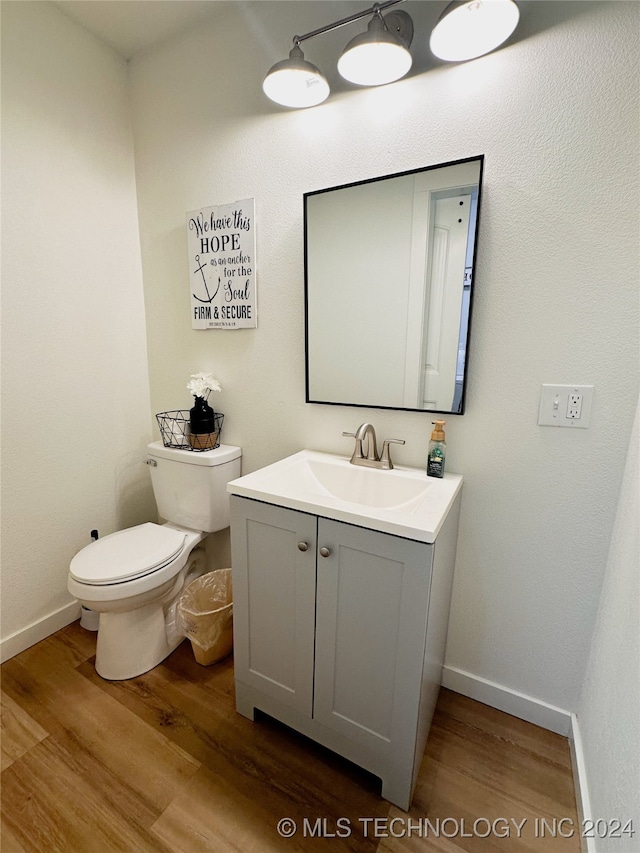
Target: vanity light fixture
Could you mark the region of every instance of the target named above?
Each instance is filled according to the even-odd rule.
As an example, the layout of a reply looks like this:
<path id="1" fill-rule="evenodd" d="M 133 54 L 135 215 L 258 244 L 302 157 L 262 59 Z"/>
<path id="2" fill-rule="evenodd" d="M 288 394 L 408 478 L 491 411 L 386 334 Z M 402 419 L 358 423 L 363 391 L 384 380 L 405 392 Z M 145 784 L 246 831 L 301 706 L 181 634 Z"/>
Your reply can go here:
<path id="1" fill-rule="evenodd" d="M 270 99 L 282 105 L 292 107 L 305 107 L 314 106 L 325 100 L 329 93 L 328 83 L 320 71 L 313 65 L 305 60 L 300 46 L 302 42 L 369 16 L 373 16 L 367 31 L 349 42 L 338 64 L 339 72 L 351 82 L 366 86 L 380 85 L 397 80 L 409 71 L 412 61 L 408 48 L 413 32 L 413 26 L 410 16 L 405 13 L 396 13 L 385 18 L 380 14 L 382 10 L 398 4 L 404 0 L 388 0 L 360 12 L 300 36 L 296 35 L 293 39 L 294 46 L 287 60 L 280 61 L 271 68 L 263 83 L 263 90 Z"/>
<path id="2" fill-rule="evenodd" d="M 345 79 L 360 86 L 377 86 L 396 81 L 408 73 L 413 62 L 409 49 L 413 36 L 413 21 L 405 11 L 395 11 L 383 16 L 381 12 L 405 0 L 386 0 L 360 12 L 294 38 L 289 58 L 276 63 L 269 71 L 263 82 L 263 91 L 273 101 L 286 107 L 301 108 L 318 105 L 328 98 L 330 89 L 327 80 L 318 68 L 306 60 L 300 46 L 302 42 L 367 17 L 371 16 L 367 31 L 353 38 L 347 45 L 338 62 L 338 70 Z M 495 49 L 511 35 L 520 19 L 516 0 L 454 0 L 445 9 L 431 35 L 430 48 L 438 58 L 448 61 L 463 61 L 475 58 Z"/>
<path id="3" fill-rule="evenodd" d="M 372 86 L 383 85 L 398 80 L 407 74 L 412 64 L 412 57 L 408 48 L 413 37 L 413 23 L 409 15 L 402 11 L 393 12 L 383 18 L 378 7 L 369 23 L 367 31 L 353 38 L 346 46 L 338 62 L 338 70 L 342 77 L 353 83 L 364 86 Z"/>
<path id="4" fill-rule="evenodd" d="M 314 106 L 323 102 L 328 97 L 330 89 L 325 78 L 317 67 L 304 59 L 304 55 L 299 45 L 299 38 L 294 37 L 294 48 L 290 51 L 289 58 L 276 63 L 270 70 L 263 83 L 263 89 L 266 95 L 273 101 L 281 105 L 294 108 L 300 108 Z"/>
<path id="5" fill-rule="evenodd" d="M 506 41 L 516 28 L 519 20 L 519 8 L 514 0 L 455 0 L 446 7 L 431 34 L 430 49 L 435 56 L 446 61 L 465 61 L 481 56 L 494 50 Z"/>

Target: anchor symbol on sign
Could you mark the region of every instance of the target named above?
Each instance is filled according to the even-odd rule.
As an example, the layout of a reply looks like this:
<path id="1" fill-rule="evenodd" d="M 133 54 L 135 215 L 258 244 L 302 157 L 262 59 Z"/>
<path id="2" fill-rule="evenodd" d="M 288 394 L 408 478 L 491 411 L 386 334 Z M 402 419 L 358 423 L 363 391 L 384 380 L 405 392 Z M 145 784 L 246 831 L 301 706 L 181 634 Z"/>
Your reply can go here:
<path id="1" fill-rule="evenodd" d="M 193 274 L 201 273 L 205 289 L 207 295 L 207 299 L 202 299 L 195 294 L 192 294 L 195 299 L 204 303 L 211 303 L 215 298 L 219 290 L 221 282 L 220 276 L 218 279 L 218 285 L 213 296 L 210 295 L 205 275 L 203 270 L 206 268 L 206 264 L 200 264 L 200 255 L 196 255 L 195 258 L 199 265 Z"/>

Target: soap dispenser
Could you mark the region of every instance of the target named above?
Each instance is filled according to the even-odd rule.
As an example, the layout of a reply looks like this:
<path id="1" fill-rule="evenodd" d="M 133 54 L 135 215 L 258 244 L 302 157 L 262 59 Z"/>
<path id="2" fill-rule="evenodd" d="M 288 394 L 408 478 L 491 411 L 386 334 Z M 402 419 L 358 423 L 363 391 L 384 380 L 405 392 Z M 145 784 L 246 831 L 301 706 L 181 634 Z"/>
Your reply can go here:
<path id="1" fill-rule="evenodd" d="M 432 432 L 428 450 L 427 469 L 427 475 L 433 477 L 442 478 L 444 473 L 446 449 L 445 434 L 443 428 L 446 422 L 443 420 L 434 420 L 433 424 L 435 428 Z"/>

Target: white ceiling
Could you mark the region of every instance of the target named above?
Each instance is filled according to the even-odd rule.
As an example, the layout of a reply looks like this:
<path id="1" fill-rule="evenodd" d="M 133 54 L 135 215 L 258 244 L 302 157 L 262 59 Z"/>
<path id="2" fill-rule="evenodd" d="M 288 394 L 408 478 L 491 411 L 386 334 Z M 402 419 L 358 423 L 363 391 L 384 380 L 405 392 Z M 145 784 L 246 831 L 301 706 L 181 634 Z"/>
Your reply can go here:
<path id="1" fill-rule="evenodd" d="M 232 0 L 53 0 L 54 4 L 65 14 L 128 60 L 141 51 L 181 35 L 205 22 L 220 19 L 226 12 L 229 5 L 236 5 Z M 303 28 L 312 29 L 372 7 L 372 0 L 310 0 L 307 5 L 312 14 L 306 16 Z M 421 0 L 407 3 L 406 8 L 412 16 L 416 31 L 429 33 L 439 14 L 446 5 L 447 0 Z M 323 45 L 333 43 L 330 39 L 314 43 L 314 55 L 321 59 Z M 365 27 L 359 24 L 345 31 L 344 43 Z M 283 43 L 287 51 L 295 29 L 283 34 Z M 414 39 L 412 50 L 415 59 L 419 57 L 420 50 L 419 39 Z M 246 8 L 259 4 L 261 0 L 241 4 Z"/>
<path id="2" fill-rule="evenodd" d="M 237 5 L 231 0 L 51 0 L 60 10 L 114 50 L 126 60 L 147 49 L 177 37 L 207 22 L 222 20 L 229 5 Z M 422 73 L 441 63 L 434 59 L 428 48 L 428 36 L 448 0 L 415 0 L 404 7 L 413 19 L 415 33 L 411 48 L 414 61 L 411 75 Z M 310 30 L 371 7 L 371 0 L 308 0 L 304 25 L 299 23 L 295 25 Z M 313 47 L 313 58 L 328 74 L 339 35 L 333 39 L 319 40 Z M 527 8 L 536 5 L 532 0 L 519 0 L 521 20 L 516 40 L 524 38 L 526 30 L 531 28 Z M 336 71 L 330 85 L 337 89 L 345 85 Z M 246 11 L 264 0 L 246 0 L 240 5 Z M 294 30 L 283 34 L 283 44 L 287 49 Z M 357 27 L 343 37 L 345 42 L 359 31 Z M 568 7 L 581 7 L 578 3 L 568 3 Z M 280 58 L 285 58 L 285 48 Z"/>
<path id="3" fill-rule="evenodd" d="M 78 23 L 127 60 L 135 54 L 152 46 L 168 40 L 215 16 L 217 0 L 143 0 L 54 0 L 55 5 L 66 15 Z"/>

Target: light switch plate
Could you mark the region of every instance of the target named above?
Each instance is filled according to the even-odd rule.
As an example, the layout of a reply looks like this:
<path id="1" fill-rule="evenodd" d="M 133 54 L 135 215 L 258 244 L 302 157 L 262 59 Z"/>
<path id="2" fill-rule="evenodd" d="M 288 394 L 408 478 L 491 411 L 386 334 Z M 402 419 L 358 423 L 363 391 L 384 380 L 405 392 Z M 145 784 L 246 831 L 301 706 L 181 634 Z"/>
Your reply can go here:
<path id="1" fill-rule="evenodd" d="M 538 420 L 538 425 L 578 428 L 589 428 L 594 385 L 558 385 L 542 384 Z"/>

